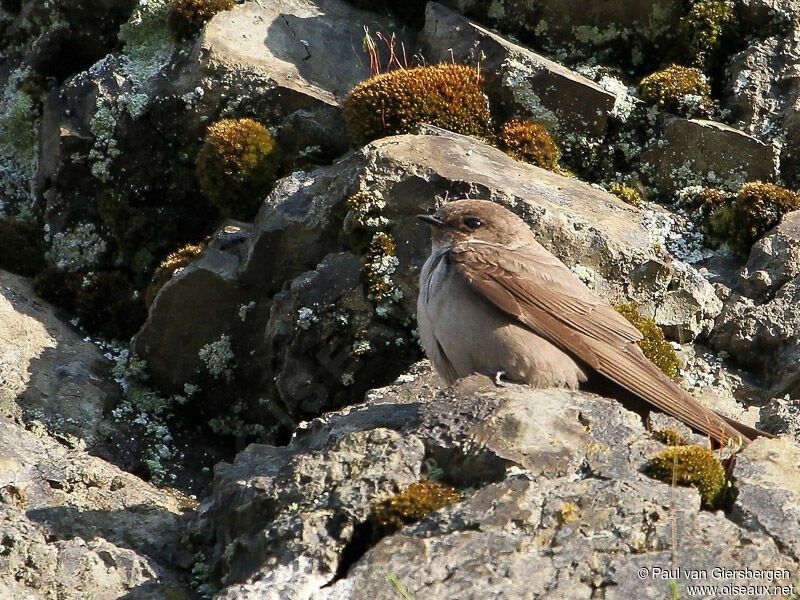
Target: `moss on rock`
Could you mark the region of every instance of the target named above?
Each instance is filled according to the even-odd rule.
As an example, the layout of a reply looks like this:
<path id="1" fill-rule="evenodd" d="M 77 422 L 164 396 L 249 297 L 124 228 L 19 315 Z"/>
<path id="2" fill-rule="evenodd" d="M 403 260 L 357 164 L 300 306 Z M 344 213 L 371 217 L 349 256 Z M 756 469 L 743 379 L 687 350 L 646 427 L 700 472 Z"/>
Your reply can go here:
<path id="1" fill-rule="evenodd" d="M 626 184 L 618 182 L 611 182 L 608 187 L 609 191 L 626 203 L 636 207 L 641 207 L 644 201 L 642 194 L 635 188 Z"/>
<path id="2" fill-rule="evenodd" d="M 681 363 L 671 345 L 664 337 L 663 332 L 653 319 L 639 314 L 635 303 L 615 304 L 614 308 L 641 332 L 644 338 L 638 342 L 645 356 L 670 378 L 674 378 Z"/>
<path id="3" fill-rule="evenodd" d="M 463 134 L 484 138 L 490 133 L 490 116 L 488 102 L 481 87 L 481 80 L 476 69 L 465 65 L 444 63 L 435 65 L 392 71 L 374 76 L 359 84 L 348 94 L 344 106 L 344 115 L 348 131 L 355 144 L 362 145 L 380 137 L 413 132 L 421 123 L 428 123 Z"/>
<path id="4" fill-rule="evenodd" d="M 221 120 L 209 126 L 202 146 L 197 156 L 196 167 L 201 188 L 208 199 L 220 209 L 224 216 L 242 220 L 252 219 L 274 180 L 279 166 L 278 150 L 274 139 L 264 126 L 250 118 Z"/>
<path id="5" fill-rule="evenodd" d="M 718 508 L 724 502 L 726 487 L 725 471 L 721 463 L 710 450 L 696 445 L 671 446 L 659 453 L 648 461 L 645 471 L 650 476 L 670 484 L 674 481 L 676 484 L 696 487 L 700 494 L 703 507 L 713 509 Z"/>
<path id="6" fill-rule="evenodd" d="M 723 38 L 726 31 L 733 22 L 734 12 L 732 2 L 724 0 L 693 0 L 688 13 L 681 19 L 680 30 L 683 46 L 682 51 L 694 65 L 701 68 L 707 68 L 721 48 Z"/>
<path id="7" fill-rule="evenodd" d="M 166 19 L 167 28 L 172 38 L 178 41 L 182 41 L 194 37 L 215 14 L 219 12 L 232 9 L 235 4 L 235 0 L 171 0 Z"/>
<path id="8" fill-rule="evenodd" d="M 171 253 L 164 258 L 156 269 L 148 286 L 145 293 L 145 305 L 149 308 L 159 291 L 171 278 L 176 271 L 183 268 L 202 255 L 206 248 L 206 244 L 186 244 L 174 252 Z"/>
<path id="9" fill-rule="evenodd" d="M 456 489 L 447 485 L 422 479 L 413 483 L 401 493 L 373 506 L 369 519 L 372 531 L 372 537 L 375 541 L 400 529 L 404 526 L 418 521 L 429 513 L 455 503 L 461 499 L 461 493 Z"/>
<path id="10" fill-rule="evenodd" d="M 560 157 L 560 149 L 553 137 L 544 125 L 525 119 L 512 119 L 504 124 L 501 128 L 498 136 L 501 145 L 508 154 L 519 160 L 525 161 L 545 169 L 553 171 L 557 170 Z"/>
<path id="11" fill-rule="evenodd" d="M 726 242 L 736 253 L 747 254 L 754 243 L 770 229 L 779 224 L 785 214 L 800 208 L 800 193 L 769 183 L 755 181 L 746 183 L 739 189 L 733 201 L 716 209 L 710 216 L 710 229 L 717 238 Z"/>
<path id="12" fill-rule="evenodd" d="M 679 432 L 674 429 L 661 429 L 653 432 L 653 437 L 657 440 L 668 446 L 683 446 L 688 445 L 688 443 Z"/>
<path id="13" fill-rule="evenodd" d="M 710 97 L 711 91 L 709 84 L 705 76 L 699 69 L 672 64 L 662 70 L 652 73 L 641 80 L 639 84 L 639 90 L 642 98 L 647 102 L 658 106 L 670 112 L 687 117 L 710 117 L 713 111 L 713 102 Z"/>

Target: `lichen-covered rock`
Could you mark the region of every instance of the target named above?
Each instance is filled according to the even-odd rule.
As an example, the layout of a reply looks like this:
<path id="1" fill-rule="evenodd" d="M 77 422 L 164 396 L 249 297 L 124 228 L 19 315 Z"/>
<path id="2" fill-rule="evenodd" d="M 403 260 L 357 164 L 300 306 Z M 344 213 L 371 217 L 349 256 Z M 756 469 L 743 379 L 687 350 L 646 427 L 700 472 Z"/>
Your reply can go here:
<path id="1" fill-rule="evenodd" d="M 649 479 L 639 471 L 662 446 L 648 436 L 639 417 L 613 401 L 577 392 L 532 389 L 519 385 L 494 386 L 487 377 L 474 376 L 449 389 L 441 389 L 425 361 L 390 386 L 369 392 L 366 402 L 301 425 L 286 448 L 252 445 L 232 463 L 218 466 L 213 495 L 195 523 L 191 539 L 203 542 L 217 583 L 223 586 L 216 597 L 231 600 L 250 598 L 391 599 L 400 588 L 412 597 L 517 598 L 538 594 L 588 599 L 601 581 L 607 598 L 664 598 L 664 581 L 649 569 L 669 569 L 675 522 L 681 534 L 680 566 L 712 569 L 721 560 L 747 560 L 750 567 L 779 569 L 775 579 L 788 584 L 794 559 L 771 534 L 762 532 L 757 523 L 734 524 L 722 513 L 701 512 L 698 492 Z M 461 488 L 461 498 L 377 539 L 370 537 L 369 508 L 422 476 L 440 478 Z M 676 576 L 679 589 L 693 581 Z M 765 458 L 753 458 L 757 469 Z"/>
<path id="2" fill-rule="evenodd" d="M 672 118 L 667 120 L 661 138 L 654 141 L 642 156 L 644 167 L 649 171 L 651 180 L 662 196 L 669 197 L 679 189 L 693 185 L 706 185 L 732 190 L 738 189 L 744 182 L 753 180 L 774 181 L 777 175 L 775 148 L 743 132 L 721 123 L 697 119 Z"/>
<path id="3" fill-rule="evenodd" d="M 731 509 L 731 520 L 748 528 L 764 531 L 782 547 L 784 552 L 800 561 L 800 511 L 798 501 L 800 497 L 800 447 L 797 440 L 783 438 L 774 440 L 760 439 L 750 444 L 738 455 L 733 475 L 736 479 L 737 497 Z"/>
<path id="4" fill-rule="evenodd" d="M 426 58 L 431 61 L 449 61 L 451 56 L 457 61 L 480 65 L 481 74 L 485 77 L 494 112 L 507 116 L 528 117 L 546 125 L 554 131 L 565 136 L 595 138 L 602 137 L 605 133 L 609 116 L 614 106 L 615 97 L 595 83 L 557 63 L 509 41 L 464 18 L 460 15 L 434 2 L 430 2 L 426 9 L 426 23 L 422 35 Z"/>

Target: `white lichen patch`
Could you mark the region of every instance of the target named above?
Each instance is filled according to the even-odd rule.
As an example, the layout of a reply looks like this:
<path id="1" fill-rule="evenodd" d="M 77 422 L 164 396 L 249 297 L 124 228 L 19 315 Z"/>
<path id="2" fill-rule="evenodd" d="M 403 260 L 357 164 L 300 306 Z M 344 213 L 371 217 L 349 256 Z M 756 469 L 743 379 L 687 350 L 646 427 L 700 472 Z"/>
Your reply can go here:
<path id="1" fill-rule="evenodd" d="M 107 247 L 106 241 L 97 233 L 94 223 L 80 223 L 79 224 L 62 232 L 54 234 L 51 239 L 47 240 L 47 233 L 45 239 L 50 242 L 50 247 L 46 254 L 48 261 L 63 269 L 74 271 L 82 269 L 90 269 L 96 266 Z"/>
<path id="2" fill-rule="evenodd" d="M 642 216 L 642 224 L 647 229 L 650 245 L 666 249 L 672 256 L 686 263 L 692 264 L 714 255 L 715 251 L 705 246 L 703 234 L 697 231 L 693 222 L 678 215 L 669 214 L 661 211 L 644 210 Z"/>
<path id="3" fill-rule="evenodd" d="M 255 307 L 255 300 L 250 302 L 239 306 L 238 313 L 239 318 L 243 323 L 247 317 L 247 313 Z"/>
<path id="4" fill-rule="evenodd" d="M 230 337 L 223 333 L 218 340 L 209 343 L 205 345 L 199 350 L 198 355 L 203 362 L 208 372 L 216 379 L 223 377 L 228 381 L 232 376 L 232 362 L 235 357 L 230 344 Z"/>

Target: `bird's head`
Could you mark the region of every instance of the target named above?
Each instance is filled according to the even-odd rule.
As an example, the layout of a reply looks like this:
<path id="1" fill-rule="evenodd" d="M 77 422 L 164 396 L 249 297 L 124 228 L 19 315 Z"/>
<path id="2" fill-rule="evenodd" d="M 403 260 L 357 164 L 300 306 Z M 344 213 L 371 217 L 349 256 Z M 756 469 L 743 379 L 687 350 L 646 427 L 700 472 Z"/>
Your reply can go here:
<path id="1" fill-rule="evenodd" d="M 526 243 L 531 237 L 530 230 L 523 220 L 507 209 L 493 202 L 482 200 L 471 200 L 467 199 L 446 203 L 431 215 L 418 215 L 418 218 L 432 226 L 432 241 L 434 248 L 453 245 L 460 242 L 475 241 L 510 246 Z"/>

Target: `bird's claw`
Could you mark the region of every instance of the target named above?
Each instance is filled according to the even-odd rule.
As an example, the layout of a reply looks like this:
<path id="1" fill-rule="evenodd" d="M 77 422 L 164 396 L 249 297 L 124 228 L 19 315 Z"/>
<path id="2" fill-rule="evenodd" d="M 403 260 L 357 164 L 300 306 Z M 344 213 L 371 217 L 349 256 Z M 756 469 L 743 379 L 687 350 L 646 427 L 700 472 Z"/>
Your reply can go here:
<path id="1" fill-rule="evenodd" d="M 505 375 L 507 373 L 504 371 L 497 371 L 494 375 L 493 380 L 495 385 L 499 387 L 505 387 L 505 385 L 501 379 L 501 377 Z"/>

